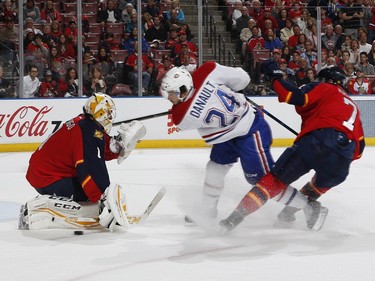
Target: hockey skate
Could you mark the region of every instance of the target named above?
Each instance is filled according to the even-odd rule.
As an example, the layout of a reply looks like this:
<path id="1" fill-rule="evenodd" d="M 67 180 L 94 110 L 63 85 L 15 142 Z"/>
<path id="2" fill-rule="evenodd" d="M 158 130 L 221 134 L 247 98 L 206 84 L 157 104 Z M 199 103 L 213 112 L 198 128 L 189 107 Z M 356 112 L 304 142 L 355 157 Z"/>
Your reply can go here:
<path id="1" fill-rule="evenodd" d="M 290 228 L 294 223 L 296 219 L 295 213 L 299 211 L 299 209 L 294 207 L 289 206 L 285 206 L 282 211 L 278 214 L 277 218 L 278 218 L 274 224 L 275 227 L 282 228 Z"/>
<path id="2" fill-rule="evenodd" d="M 224 234 L 225 233 L 231 231 L 244 220 L 244 218 L 243 214 L 239 211 L 235 210 L 229 217 L 225 219 L 220 221 L 219 226 L 220 224 L 220 233 Z"/>
<path id="3" fill-rule="evenodd" d="M 328 208 L 321 206 L 321 203 L 317 201 L 309 201 L 307 206 L 304 210 L 305 215 L 308 228 L 317 231 L 319 231 L 322 227 L 325 221 L 328 214 Z"/>
<path id="4" fill-rule="evenodd" d="M 21 205 L 18 224 L 18 229 L 21 230 L 28 230 L 29 228 L 28 217 L 28 213 L 27 206 L 25 205 Z"/>
<path id="5" fill-rule="evenodd" d="M 203 211 L 198 213 L 198 217 L 199 215 L 201 219 L 206 220 L 213 220 L 217 218 L 217 214 L 218 212 L 216 206 L 215 208 L 207 209 L 203 210 Z M 197 224 L 189 215 L 185 215 L 184 220 L 184 222 L 185 226 L 192 227 L 198 226 L 197 225 Z"/>

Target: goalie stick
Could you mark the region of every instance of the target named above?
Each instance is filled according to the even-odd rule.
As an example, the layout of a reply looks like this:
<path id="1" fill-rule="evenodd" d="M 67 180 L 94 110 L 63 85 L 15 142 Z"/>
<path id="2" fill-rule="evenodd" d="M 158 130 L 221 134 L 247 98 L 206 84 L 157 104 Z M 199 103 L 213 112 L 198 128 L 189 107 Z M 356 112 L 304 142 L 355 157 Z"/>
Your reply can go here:
<path id="1" fill-rule="evenodd" d="M 139 224 L 145 222 L 149 216 L 156 206 L 164 196 L 166 193 L 166 188 L 164 187 L 162 187 L 159 192 L 158 192 L 150 203 L 142 214 L 137 216 L 127 216 L 130 225 L 131 224 Z"/>

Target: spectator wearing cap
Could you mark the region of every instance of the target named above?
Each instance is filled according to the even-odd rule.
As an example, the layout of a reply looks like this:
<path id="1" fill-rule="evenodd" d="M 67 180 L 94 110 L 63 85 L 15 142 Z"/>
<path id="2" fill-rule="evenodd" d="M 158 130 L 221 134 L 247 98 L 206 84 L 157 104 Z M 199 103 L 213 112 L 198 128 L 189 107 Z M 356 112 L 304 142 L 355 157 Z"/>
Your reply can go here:
<path id="1" fill-rule="evenodd" d="M 165 54 L 162 56 L 161 63 L 158 64 L 157 69 L 156 85 L 159 86 L 161 85 L 162 79 L 166 73 L 168 71 L 174 67 L 173 61 L 170 56 L 170 55 Z"/>
<path id="2" fill-rule="evenodd" d="M 43 32 L 39 29 L 34 26 L 34 22 L 32 18 L 27 18 L 26 17 L 25 22 L 24 36 L 26 36 L 29 31 L 31 31 L 35 34 L 38 34 L 43 35 Z"/>
<path id="3" fill-rule="evenodd" d="M 39 97 L 48 98 L 59 97 L 58 90 L 57 92 L 58 85 L 56 81 L 54 80 L 53 79 L 53 74 L 51 70 L 47 69 L 45 73 L 44 80 L 40 85 L 39 90 Z"/>
<path id="4" fill-rule="evenodd" d="M 278 49 L 275 48 L 272 53 L 272 57 L 277 63 L 281 58 L 281 51 L 282 50 Z"/>
<path id="5" fill-rule="evenodd" d="M 62 18 L 60 13 L 56 8 L 55 10 L 54 4 L 52 0 L 47 0 L 47 1 L 44 7 L 41 11 L 41 19 L 46 22 L 51 23 L 54 21 L 62 22 Z"/>
<path id="6" fill-rule="evenodd" d="M 133 14 L 137 14 L 137 12 L 134 8 L 133 4 L 131 3 L 127 3 L 124 9 L 122 9 L 122 13 L 121 17 L 122 23 L 123 21 L 125 25 L 129 24 L 131 20 L 131 15 Z"/>
<path id="7" fill-rule="evenodd" d="M 74 46 L 76 41 L 77 42 L 78 31 L 77 22 L 77 21 L 75 17 L 72 17 L 69 22 L 68 26 L 64 29 L 64 33 L 66 37 L 69 41 L 70 42 L 71 42 Z M 84 36 L 83 32 L 82 35 Z"/>
<path id="8" fill-rule="evenodd" d="M 268 29 L 267 31 L 266 29 L 265 36 L 264 47 L 272 52 L 275 49 L 281 49 L 282 47 L 282 43 L 280 39 L 276 37 L 276 36 L 273 30 L 272 29 Z"/>
<path id="9" fill-rule="evenodd" d="M 156 39 L 156 40 L 165 41 L 167 40 L 168 34 L 164 26 L 161 22 L 161 20 L 159 16 L 155 16 L 153 19 L 153 21 L 154 25 L 150 28 L 146 30 L 145 37 L 148 42 L 151 42 Z"/>
<path id="10" fill-rule="evenodd" d="M 171 52 L 171 57 L 173 58 L 177 55 L 179 54 L 182 49 L 182 45 L 184 44 L 185 45 L 186 44 L 188 48 L 190 53 L 196 57 L 198 57 L 198 49 L 197 45 L 193 42 L 189 41 L 187 41 L 187 35 L 185 30 L 180 30 L 178 33 L 179 38 L 179 42 L 177 43 L 176 43 Z"/>
<path id="11" fill-rule="evenodd" d="M 14 21 L 11 19 L 7 19 L 5 25 L 5 26 L 0 29 L 0 52 L 2 55 L 0 56 L 4 63 L 4 64 L 8 65 L 12 65 L 14 56 L 14 50 L 16 50 L 16 45 L 18 42 L 18 29 L 14 27 Z"/>
<path id="12" fill-rule="evenodd" d="M 278 59 L 278 64 L 280 69 L 283 71 L 284 75 L 284 79 L 293 83 L 296 84 L 295 79 L 294 71 L 289 68 L 288 69 L 288 65 L 287 61 L 283 58 L 279 60 Z"/>
<path id="13" fill-rule="evenodd" d="M 349 93 L 349 94 L 356 95 L 361 95 L 372 94 L 372 91 L 371 84 L 370 80 L 366 78 L 364 72 L 360 69 L 359 68 L 356 72 L 356 77 L 350 79 L 347 86 Z"/>
<path id="14" fill-rule="evenodd" d="M 301 54 L 301 52 L 297 50 L 294 50 L 292 53 L 292 59 L 289 61 L 288 66 L 291 70 L 295 71 L 296 69 L 300 68 Z"/>
<path id="15" fill-rule="evenodd" d="M 32 18 L 35 23 L 44 23 L 41 18 L 40 9 L 35 5 L 35 1 L 33 0 L 27 0 L 26 3 L 26 4 L 23 9 L 23 17 L 24 19 L 28 18 Z"/>
<path id="16" fill-rule="evenodd" d="M 107 0 L 106 4 L 106 8 L 100 10 L 98 17 L 98 21 L 104 24 L 108 22 L 111 23 L 121 22 L 122 18 L 122 11 L 118 8 L 113 0 Z"/>

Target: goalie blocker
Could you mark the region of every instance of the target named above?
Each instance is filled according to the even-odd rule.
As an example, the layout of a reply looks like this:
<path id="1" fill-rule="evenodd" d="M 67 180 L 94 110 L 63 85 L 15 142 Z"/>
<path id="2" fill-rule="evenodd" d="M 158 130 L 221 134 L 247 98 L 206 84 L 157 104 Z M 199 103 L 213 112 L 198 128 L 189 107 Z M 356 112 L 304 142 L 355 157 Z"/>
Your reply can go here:
<path id="1" fill-rule="evenodd" d="M 128 228 L 129 224 L 136 224 L 143 223 L 166 193 L 166 189 L 162 188 L 155 196 L 146 209 L 143 214 L 134 216 L 127 216 L 127 207 L 125 194 L 121 185 L 115 184 L 107 188 L 105 193 L 99 203 L 94 203 L 84 202 L 78 203 L 69 198 L 49 195 L 40 195 L 21 206 L 18 228 L 21 230 L 26 229 L 32 230 L 49 229 L 97 229 L 106 228 L 113 232 L 116 225 L 124 229 Z"/>

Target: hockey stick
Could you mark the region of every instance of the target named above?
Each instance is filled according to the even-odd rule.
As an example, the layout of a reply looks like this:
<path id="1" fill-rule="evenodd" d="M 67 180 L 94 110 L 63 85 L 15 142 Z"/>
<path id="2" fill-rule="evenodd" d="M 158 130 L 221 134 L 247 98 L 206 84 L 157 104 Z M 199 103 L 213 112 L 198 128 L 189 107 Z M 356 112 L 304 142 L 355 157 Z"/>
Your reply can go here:
<path id="1" fill-rule="evenodd" d="M 145 210 L 141 215 L 129 216 L 127 216 L 130 225 L 131 224 L 139 224 L 145 222 L 149 216 L 156 206 L 164 196 L 166 193 L 166 188 L 164 187 L 162 187 L 159 192 L 158 192 L 150 203 Z"/>
<path id="2" fill-rule="evenodd" d="M 265 109 L 247 97 L 245 95 L 245 99 L 251 104 L 268 116 L 285 128 L 291 132 L 296 135 L 298 135 L 298 133 L 297 132 L 282 121 L 269 112 Z"/>
<path id="3" fill-rule="evenodd" d="M 154 114 L 141 117 L 135 118 L 130 119 L 113 123 L 113 126 L 120 125 L 122 123 L 126 123 L 137 120 L 140 121 L 155 118 L 163 116 L 169 114 L 170 111 L 168 110 L 169 111 Z"/>

